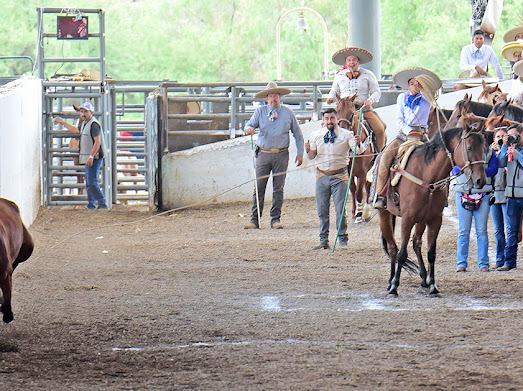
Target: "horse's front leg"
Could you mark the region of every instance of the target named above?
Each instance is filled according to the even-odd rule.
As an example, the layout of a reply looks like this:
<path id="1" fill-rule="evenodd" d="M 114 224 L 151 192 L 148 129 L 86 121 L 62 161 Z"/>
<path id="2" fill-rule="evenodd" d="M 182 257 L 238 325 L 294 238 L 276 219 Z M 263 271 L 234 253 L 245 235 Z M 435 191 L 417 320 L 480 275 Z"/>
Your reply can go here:
<path id="1" fill-rule="evenodd" d="M 427 238 L 429 248 L 427 256 L 428 258 L 428 277 L 427 284 L 429 285 L 430 289 L 429 293 L 432 295 L 440 293 L 438 289 L 435 282 L 435 270 L 436 248 L 437 239 L 441 226 L 442 222 L 442 218 L 440 215 L 439 218 L 436 218 L 428 225 Z"/>
<path id="2" fill-rule="evenodd" d="M 391 282 L 391 288 L 390 286 L 389 294 L 397 295 L 397 288 L 399 287 L 400 283 L 401 272 L 404 265 L 407 260 L 408 255 L 407 251 L 407 247 L 412 229 L 413 225 L 408 218 L 404 216 L 402 217 L 401 232 L 401 244 L 397 259 L 397 264 L 396 271 L 394 277 Z"/>
<path id="3" fill-rule="evenodd" d="M 422 251 L 422 241 L 423 235 L 426 225 L 424 224 L 418 223 L 415 227 L 413 238 L 413 249 L 415 253 L 418 260 L 419 268 L 419 272 L 421 279 L 421 286 L 427 289 L 428 285 L 426 280 L 427 276 L 427 271 L 423 260 Z"/>
<path id="4" fill-rule="evenodd" d="M 356 216 L 357 204 L 356 195 L 357 189 L 356 191 L 356 186 L 354 178 L 352 178 L 350 182 L 350 189 L 352 201 L 352 218 L 353 220 Z"/>
<path id="5" fill-rule="evenodd" d="M 0 307 L 0 311 L 3 313 L 3 321 L 6 323 L 10 323 L 14 318 L 12 311 L 11 303 L 12 281 L 12 271 L 7 274 L 7 276 L 0 282 L 0 286 L 2 293 L 3 297 L 3 301 Z"/>
<path id="6" fill-rule="evenodd" d="M 362 181 L 359 176 L 355 178 L 357 181 L 356 192 L 355 196 L 356 202 L 355 223 L 360 223 L 364 222 L 363 215 L 363 193 L 365 181 L 364 180 Z"/>

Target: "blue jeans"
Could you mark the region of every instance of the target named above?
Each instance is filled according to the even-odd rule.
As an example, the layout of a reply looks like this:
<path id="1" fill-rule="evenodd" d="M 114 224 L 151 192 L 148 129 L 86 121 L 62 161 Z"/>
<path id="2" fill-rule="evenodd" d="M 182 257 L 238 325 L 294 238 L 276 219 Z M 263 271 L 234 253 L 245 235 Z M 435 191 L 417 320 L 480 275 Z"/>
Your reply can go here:
<path id="1" fill-rule="evenodd" d="M 98 176 L 103 159 L 93 159 L 93 165 L 89 167 L 90 166 L 85 165 L 85 177 L 88 203 L 87 207 L 91 209 L 95 208 L 95 203 L 97 202 L 99 207 L 103 207 L 107 206 L 105 198 L 101 188 L 98 181 Z"/>
<path id="2" fill-rule="evenodd" d="M 339 239 L 340 243 L 347 243 L 347 239 L 348 237 L 346 233 L 347 226 L 345 214 L 342 214 L 343 208 L 345 201 L 348 184 L 339 178 L 340 177 L 324 175 L 319 178 L 316 182 L 316 199 L 318 215 L 320 223 L 320 242 L 327 242 L 329 234 L 329 220 L 330 200 L 332 195 L 335 208 L 336 216 L 336 230 L 337 232 L 341 220 L 341 226 L 339 234 Z"/>
<path id="3" fill-rule="evenodd" d="M 459 230 L 457 248 L 457 267 L 467 267 L 469 247 L 470 235 L 472 223 L 474 217 L 477 242 L 478 268 L 489 267 L 488 248 L 488 239 L 487 226 L 490 207 L 489 204 L 490 195 L 485 195 L 482 200 L 480 207 L 474 211 L 470 211 L 464 208 L 461 203 L 461 193 L 456 191 L 456 207 L 458 215 L 459 225 Z"/>
<path id="4" fill-rule="evenodd" d="M 505 262 L 505 257 L 504 252 L 506 243 L 505 228 L 505 222 L 508 221 L 507 212 L 507 203 L 500 203 L 491 205 L 490 209 L 494 226 L 495 239 L 496 245 L 496 266 L 503 266 Z"/>
<path id="5" fill-rule="evenodd" d="M 513 268 L 516 267 L 519 229 L 520 229 L 521 216 L 523 209 L 523 198 L 517 198 L 507 197 L 507 219 L 506 223 L 507 233 L 507 240 L 505 248 L 505 265 Z"/>

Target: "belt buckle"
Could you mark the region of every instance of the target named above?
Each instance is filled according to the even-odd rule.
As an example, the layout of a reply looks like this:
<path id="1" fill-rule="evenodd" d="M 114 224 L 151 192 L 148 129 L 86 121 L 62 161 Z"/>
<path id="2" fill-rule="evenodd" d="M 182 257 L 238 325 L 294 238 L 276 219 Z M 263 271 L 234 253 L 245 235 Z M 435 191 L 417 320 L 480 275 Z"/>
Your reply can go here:
<path id="1" fill-rule="evenodd" d="M 278 148 L 271 148 L 270 151 L 272 153 L 279 153 L 280 151 L 280 149 Z"/>

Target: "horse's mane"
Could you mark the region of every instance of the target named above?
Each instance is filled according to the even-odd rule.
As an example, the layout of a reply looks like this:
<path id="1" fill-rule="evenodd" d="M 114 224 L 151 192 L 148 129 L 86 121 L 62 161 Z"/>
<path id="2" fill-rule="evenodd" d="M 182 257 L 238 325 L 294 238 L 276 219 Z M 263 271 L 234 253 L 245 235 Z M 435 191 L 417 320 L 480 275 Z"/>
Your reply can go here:
<path id="1" fill-rule="evenodd" d="M 459 133 L 460 133 L 465 129 L 457 127 L 459 128 L 454 128 L 448 129 L 443 132 L 438 132 L 434 135 L 430 141 L 426 143 L 419 147 L 425 158 L 425 162 L 428 164 L 432 162 L 435 158 L 437 154 L 440 150 L 444 149 L 446 143 L 447 143 Z"/>

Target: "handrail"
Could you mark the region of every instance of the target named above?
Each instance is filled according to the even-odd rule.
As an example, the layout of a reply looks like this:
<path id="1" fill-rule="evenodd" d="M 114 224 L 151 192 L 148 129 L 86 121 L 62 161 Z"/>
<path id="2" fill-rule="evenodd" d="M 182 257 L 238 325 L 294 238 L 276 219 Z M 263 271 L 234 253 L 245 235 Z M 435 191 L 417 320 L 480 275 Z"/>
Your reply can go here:
<path id="1" fill-rule="evenodd" d="M 0 60 L 19 59 L 26 59 L 30 61 L 31 63 L 31 73 L 34 67 L 34 61 L 32 57 L 27 55 L 15 55 L 13 56 L 0 56 Z M 14 75 L 17 76 L 19 75 Z"/>

